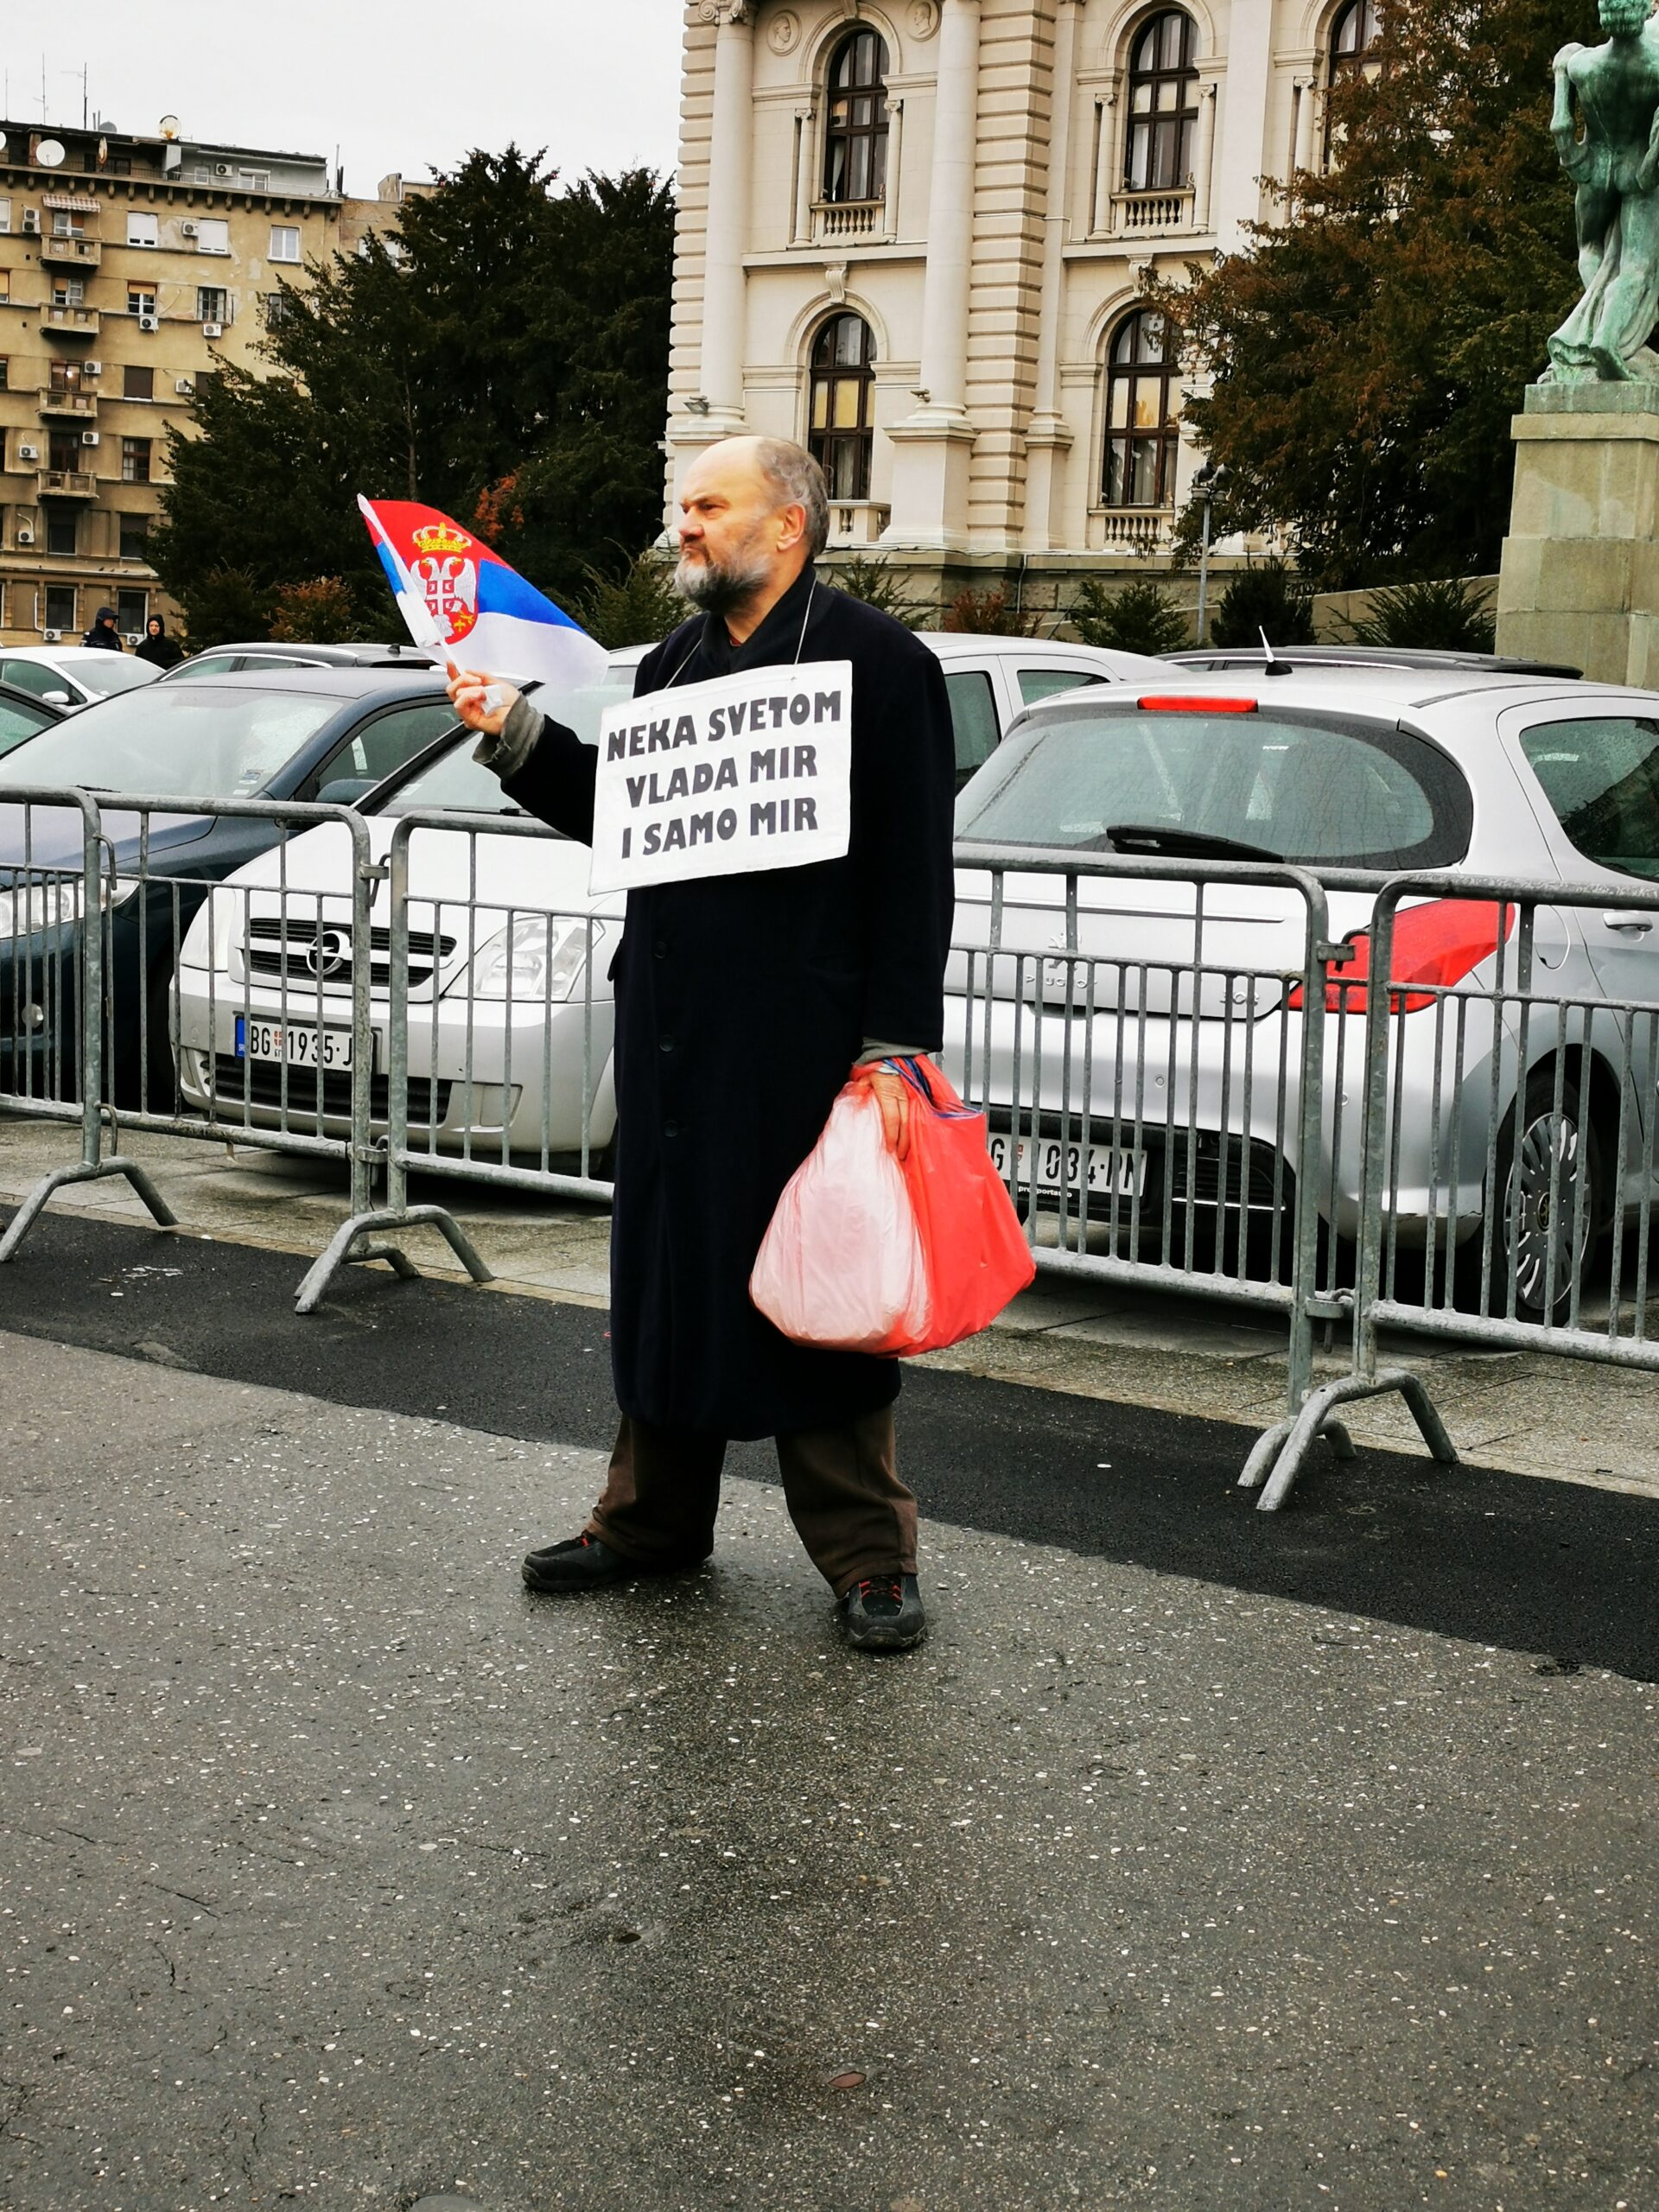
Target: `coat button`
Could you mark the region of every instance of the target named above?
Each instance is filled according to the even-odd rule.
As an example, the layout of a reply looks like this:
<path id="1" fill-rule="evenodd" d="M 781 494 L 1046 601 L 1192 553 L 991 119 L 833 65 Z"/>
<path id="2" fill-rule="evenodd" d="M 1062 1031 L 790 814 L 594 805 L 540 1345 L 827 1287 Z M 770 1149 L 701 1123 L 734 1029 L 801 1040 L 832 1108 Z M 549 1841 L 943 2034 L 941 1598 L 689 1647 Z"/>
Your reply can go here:
<path id="1" fill-rule="evenodd" d="M 668 943 L 664 938 L 659 937 L 653 940 L 652 950 L 654 957 L 659 960 L 666 958 L 668 951 Z"/>
<path id="2" fill-rule="evenodd" d="M 663 1125 L 664 1133 L 666 1137 L 674 1138 L 679 1134 L 679 1124 L 675 1119 L 667 1119 Z"/>
<path id="3" fill-rule="evenodd" d="M 664 1037 L 659 1039 L 659 1050 L 663 1054 L 671 1053 L 675 1048 L 675 1041 L 671 1038 Z"/>

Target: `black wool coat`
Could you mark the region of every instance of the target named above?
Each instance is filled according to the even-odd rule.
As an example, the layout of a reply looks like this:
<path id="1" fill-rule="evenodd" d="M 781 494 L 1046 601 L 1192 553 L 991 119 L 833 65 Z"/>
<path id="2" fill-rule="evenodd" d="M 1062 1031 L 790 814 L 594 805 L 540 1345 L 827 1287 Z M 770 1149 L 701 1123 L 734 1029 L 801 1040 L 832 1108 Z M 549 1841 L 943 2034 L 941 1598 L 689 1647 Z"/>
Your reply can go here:
<path id="1" fill-rule="evenodd" d="M 612 1351 L 617 1402 L 631 1417 L 747 1439 L 839 1423 L 891 1402 L 899 1388 L 897 1361 L 813 1349 L 789 1342 L 751 1305 L 747 1284 L 780 1192 L 817 1141 L 835 1097 L 867 1039 L 937 1050 L 943 1035 L 943 979 L 952 918 L 953 744 L 945 685 L 938 659 L 893 619 L 829 587 L 808 569 L 743 645 L 733 648 L 722 619 L 695 616 L 640 664 L 634 696 L 765 665 L 817 660 L 849 660 L 853 668 L 850 849 L 839 861 L 631 890 L 615 963 L 617 1137 L 612 1254 Z M 524 768 L 503 786 L 517 803 L 573 838 L 591 842 L 597 752 L 550 720 Z"/>

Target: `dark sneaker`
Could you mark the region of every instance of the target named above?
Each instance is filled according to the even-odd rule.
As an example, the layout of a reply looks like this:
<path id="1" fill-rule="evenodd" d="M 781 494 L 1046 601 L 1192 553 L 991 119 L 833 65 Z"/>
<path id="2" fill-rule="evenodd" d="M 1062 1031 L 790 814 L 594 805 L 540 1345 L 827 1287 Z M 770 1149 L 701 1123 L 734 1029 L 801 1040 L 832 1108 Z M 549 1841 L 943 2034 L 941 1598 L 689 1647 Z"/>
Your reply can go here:
<path id="1" fill-rule="evenodd" d="M 855 1585 L 840 1601 L 844 1631 L 849 1643 L 855 1649 L 874 1652 L 908 1649 L 918 1643 L 925 1634 L 926 1622 L 916 1574 L 892 1575 L 868 1579 Z"/>
<path id="2" fill-rule="evenodd" d="M 615 1551 L 599 1538 L 585 1532 L 581 1536 L 530 1552 L 523 1560 L 522 1573 L 526 1588 L 543 1594 L 570 1594 L 635 1580 L 652 1572 Z"/>

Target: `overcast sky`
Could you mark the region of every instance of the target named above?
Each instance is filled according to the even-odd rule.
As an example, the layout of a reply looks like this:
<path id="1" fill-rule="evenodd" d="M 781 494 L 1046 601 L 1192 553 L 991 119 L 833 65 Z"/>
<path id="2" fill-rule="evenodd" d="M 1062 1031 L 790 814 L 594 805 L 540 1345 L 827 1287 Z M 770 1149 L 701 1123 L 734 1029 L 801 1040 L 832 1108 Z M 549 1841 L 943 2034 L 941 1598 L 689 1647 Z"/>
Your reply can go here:
<path id="1" fill-rule="evenodd" d="M 153 134 L 164 112 L 178 115 L 184 135 L 270 149 L 340 155 L 348 193 L 372 197 L 379 177 L 395 169 L 414 177 L 456 162 L 470 148 L 543 147 L 566 177 L 641 165 L 671 172 L 675 163 L 682 8 L 678 0 L 75 0 L 73 6 L 25 9 L 14 0 L 3 46 L 7 120 L 39 122 L 43 64 L 49 121 L 79 124 L 85 66 L 88 106 L 123 130 Z"/>

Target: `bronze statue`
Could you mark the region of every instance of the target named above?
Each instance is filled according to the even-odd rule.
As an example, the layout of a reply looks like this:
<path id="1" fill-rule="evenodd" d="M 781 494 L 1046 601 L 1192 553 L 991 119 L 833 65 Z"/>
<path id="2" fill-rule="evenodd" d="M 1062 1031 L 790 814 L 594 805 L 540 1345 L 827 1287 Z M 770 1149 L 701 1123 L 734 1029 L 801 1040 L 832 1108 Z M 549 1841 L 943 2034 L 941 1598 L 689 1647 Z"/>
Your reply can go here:
<path id="1" fill-rule="evenodd" d="M 1555 100 L 1550 131 L 1563 165 L 1576 186 L 1575 213 L 1582 298 L 1548 342 L 1549 380 L 1559 382 L 1659 380 L 1659 356 L 1647 344 L 1659 315 L 1659 29 L 1649 16 L 1649 0 L 1599 0 L 1599 22 L 1607 41 L 1593 48 L 1569 43 L 1554 58 Z"/>

